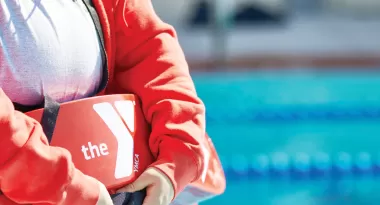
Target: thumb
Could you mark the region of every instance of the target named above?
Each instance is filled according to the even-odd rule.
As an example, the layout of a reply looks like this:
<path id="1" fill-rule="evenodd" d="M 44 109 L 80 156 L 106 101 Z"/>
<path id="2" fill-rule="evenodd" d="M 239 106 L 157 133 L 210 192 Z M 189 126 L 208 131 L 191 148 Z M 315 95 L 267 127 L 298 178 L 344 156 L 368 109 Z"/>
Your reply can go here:
<path id="1" fill-rule="evenodd" d="M 153 181 L 151 176 L 149 174 L 143 173 L 143 174 L 133 182 L 120 189 L 115 192 L 117 193 L 128 192 L 132 193 L 138 191 L 139 191 L 145 188 L 151 184 L 152 184 Z"/>

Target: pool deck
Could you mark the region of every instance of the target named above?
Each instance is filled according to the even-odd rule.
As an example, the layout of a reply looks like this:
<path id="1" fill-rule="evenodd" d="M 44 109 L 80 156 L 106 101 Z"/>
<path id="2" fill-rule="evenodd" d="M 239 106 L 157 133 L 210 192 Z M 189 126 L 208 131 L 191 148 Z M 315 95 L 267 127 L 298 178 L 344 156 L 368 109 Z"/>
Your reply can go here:
<path id="1" fill-rule="evenodd" d="M 322 67 L 357 67 L 380 68 L 380 42 L 377 37 L 380 36 L 380 19 L 347 19 L 334 17 L 312 18 L 303 17 L 293 19 L 285 25 L 281 26 L 264 26 L 252 28 L 242 28 L 230 29 L 226 34 L 220 33 L 213 36 L 211 31 L 204 29 L 191 30 L 182 28 L 176 28 L 179 35 L 179 39 L 192 69 L 197 70 L 212 70 L 213 67 L 218 67 L 222 66 L 240 68 L 291 67 L 303 66 Z M 220 60 L 216 57 L 215 50 L 219 51 Z"/>

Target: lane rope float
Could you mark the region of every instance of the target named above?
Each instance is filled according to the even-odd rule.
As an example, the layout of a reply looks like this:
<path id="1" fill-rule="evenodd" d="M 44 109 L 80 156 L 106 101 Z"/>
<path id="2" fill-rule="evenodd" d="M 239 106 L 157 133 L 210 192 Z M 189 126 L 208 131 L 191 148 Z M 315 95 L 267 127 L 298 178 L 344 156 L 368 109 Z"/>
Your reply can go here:
<path id="1" fill-rule="evenodd" d="M 268 177 L 307 177 L 311 178 L 318 177 L 339 177 L 347 175 L 373 175 L 380 174 L 380 156 L 374 156 L 367 152 L 361 152 L 354 155 L 346 152 L 342 152 L 332 155 L 322 152 L 311 155 L 304 153 L 299 153 L 294 155 L 290 155 L 282 152 L 278 152 L 271 154 L 260 154 L 252 156 L 239 155 L 235 155 L 228 157 L 221 157 L 222 163 L 227 177 L 241 178 L 242 177 L 259 177 L 263 178 Z"/>

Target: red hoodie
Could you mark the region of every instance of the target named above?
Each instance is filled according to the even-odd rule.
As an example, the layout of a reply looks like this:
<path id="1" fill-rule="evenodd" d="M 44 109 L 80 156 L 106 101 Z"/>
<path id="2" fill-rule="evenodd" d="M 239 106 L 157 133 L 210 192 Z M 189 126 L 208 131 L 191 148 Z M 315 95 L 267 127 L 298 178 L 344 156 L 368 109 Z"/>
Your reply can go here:
<path id="1" fill-rule="evenodd" d="M 158 158 L 152 166 L 163 171 L 172 181 L 176 195 L 189 183 L 197 179 L 203 170 L 202 152 L 200 148 L 200 144 L 205 133 L 205 109 L 203 104 L 196 94 L 195 90 L 182 49 L 179 44 L 174 29 L 160 20 L 155 13 L 152 5 L 151 0 L 92 0 L 100 18 L 108 61 L 108 81 L 106 89 L 98 94 L 131 93 L 136 94 L 140 97 L 144 114 L 148 122 L 152 124 L 152 131 L 149 143 L 151 151 Z M 61 148 L 49 146 L 39 123 L 23 114 L 15 110 L 10 100 L 0 89 L 0 185 L 2 193 L 0 197 L 0 203 L 8 198 L 18 203 L 40 204 L 57 204 L 63 202 L 70 205 L 94 205 L 98 197 L 98 191 L 95 184 L 89 181 L 72 163 L 70 153 Z"/>

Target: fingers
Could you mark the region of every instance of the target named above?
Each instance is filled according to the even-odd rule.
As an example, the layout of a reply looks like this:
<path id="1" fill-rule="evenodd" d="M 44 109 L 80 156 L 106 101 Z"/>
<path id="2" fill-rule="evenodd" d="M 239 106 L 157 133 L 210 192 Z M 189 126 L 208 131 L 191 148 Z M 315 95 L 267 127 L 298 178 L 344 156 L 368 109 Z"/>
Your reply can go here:
<path id="1" fill-rule="evenodd" d="M 163 202 L 163 201 L 160 196 L 160 192 L 159 194 L 158 190 L 155 190 L 155 187 L 153 187 L 147 190 L 147 195 L 143 203 L 143 205 L 164 205 Z"/>
<path id="2" fill-rule="evenodd" d="M 131 193 L 142 190 L 142 189 L 146 188 L 146 196 L 144 200 L 143 205 L 169 205 L 174 195 L 174 191 L 172 185 L 170 181 L 162 172 L 157 170 L 153 168 L 149 168 L 134 182 L 118 190 L 117 193 L 123 192 L 127 192 Z"/>
<path id="3" fill-rule="evenodd" d="M 154 169 L 151 169 L 147 170 L 156 181 L 153 185 L 147 188 L 147 195 L 144 201 L 143 205 L 169 205 L 173 197 L 174 193 L 172 190 L 170 179 L 166 180 L 166 175 L 165 175 L 160 171 L 153 168 Z"/>
<path id="4" fill-rule="evenodd" d="M 151 186 L 153 187 L 149 187 L 147 191 L 147 195 L 144 201 L 143 205 L 169 205 L 171 201 L 171 199 L 165 194 L 163 194 L 164 191 L 159 188 L 161 187 L 157 186 Z"/>
<path id="5" fill-rule="evenodd" d="M 133 192 L 139 191 L 145 188 L 154 182 L 154 178 L 148 173 L 150 172 L 144 172 L 141 176 L 132 183 L 118 190 L 117 189 L 117 193 L 128 192 L 132 193 Z"/>
<path id="6" fill-rule="evenodd" d="M 113 205 L 113 202 L 105 186 L 99 182 L 100 189 L 98 201 L 97 201 L 96 205 Z"/>
<path id="7" fill-rule="evenodd" d="M 96 179 L 90 176 L 86 175 L 90 180 L 95 180 L 97 182 L 99 189 L 99 193 L 98 200 L 96 204 L 97 205 L 114 205 L 110 195 L 105 186 L 105 185 L 100 182 Z"/>

